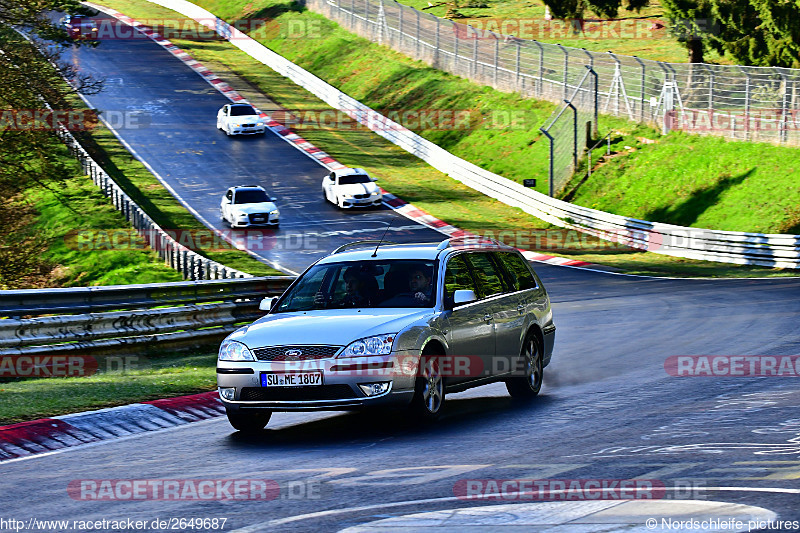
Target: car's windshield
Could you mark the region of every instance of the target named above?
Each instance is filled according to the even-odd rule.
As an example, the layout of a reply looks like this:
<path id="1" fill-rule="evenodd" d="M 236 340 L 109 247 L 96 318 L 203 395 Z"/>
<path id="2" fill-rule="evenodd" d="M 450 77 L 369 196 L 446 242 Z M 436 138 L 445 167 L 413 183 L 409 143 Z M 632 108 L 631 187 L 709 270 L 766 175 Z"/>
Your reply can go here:
<path id="1" fill-rule="evenodd" d="M 242 116 L 255 115 L 257 114 L 254 108 L 248 105 L 238 105 L 236 106 L 231 106 L 230 111 L 230 116 Z"/>
<path id="2" fill-rule="evenodd" d="M 365 175 L 348 175 L 344 176 L 339 176 L 339 184 L 342 185 L 356 184 L 363 183 L 367 183 L 371 181 L 369 177 Z"/>
<path id="3" fill-rule="evenodd" d="M 236 191 L 234 199 L 234 204 L 243 204 L 254 203 L 269 202 L 270 200 L 265 191 L 256 189 L 252 189 L 250 190 L 242 190 Z"/>
<path id="4" fill-rule="evenodd" d="M 283 296 L 273 312 L 277 313 L 323 309 L 366 308 L 422 308 L 434 306 L 436 290 L 435 262 L 423 260 L 378 260 L 372 261 L 332 263 L 314 266 Z"/>

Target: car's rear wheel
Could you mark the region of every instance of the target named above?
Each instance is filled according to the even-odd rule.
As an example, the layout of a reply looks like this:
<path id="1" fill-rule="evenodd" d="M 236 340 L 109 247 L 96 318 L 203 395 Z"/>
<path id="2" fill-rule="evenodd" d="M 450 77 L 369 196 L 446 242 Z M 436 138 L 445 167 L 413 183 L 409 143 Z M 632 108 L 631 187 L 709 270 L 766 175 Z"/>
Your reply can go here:
<path id="1" fill-rule="evenodd" d="M 240 431 L 247 433 L 252 433 L 257 432 L 265 428 L 271 417 L 272 411 L 260 409 L 254 410 L 225 410 L 231 426 Z"/>
<path id="2" fill-rule="evenodd" d="M 439 417 L 444 404 L 446 395 L 444 377 L 442 373 L 440 358 L 435 354 L 422 354 L 417 378 L 416 378 L 414 395 L 410 406 L 413 413 L 418 417 L 424 420 L 434 420 Z"/>
<path id="3" fill-rule="evenodd" d="M 531 399 L 539 394 L 543 380 L 543 360 L 542 351 L 537 336 L 533 333 L 529 333 L 525 340 L 520 357 L 520 366 L 514 371 L 523 374 L 507 379 L 506 386 L 509 393 L 514 399 Z"/>

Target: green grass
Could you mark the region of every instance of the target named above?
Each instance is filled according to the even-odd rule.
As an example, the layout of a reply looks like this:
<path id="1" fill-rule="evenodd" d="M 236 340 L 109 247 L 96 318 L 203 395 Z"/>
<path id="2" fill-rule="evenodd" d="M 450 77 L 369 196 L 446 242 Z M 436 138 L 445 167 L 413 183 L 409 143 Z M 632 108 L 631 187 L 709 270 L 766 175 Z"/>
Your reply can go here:
<path id="1" fill-rule="evenodd" d="M 277 18 L 278 24 L 300 19 L 319 25 L 324 38 L 283 40 L 278 38 L 260 39 L 264 44 L 373 108 L 382 109 L 466 109 L 485 113 L 515 111 L 527 120 L 521 128 L 508 130 L 481 128 L 465 131 L 424 131 L 420 133 L 457 155 L 516 181 L 537 177 L 540 192 L 546 189 L 547 143 L 537 133 L 538 128 L 554 108 L 552 104 L 527 100 L 480 86 L 442 72 L 348 33 L 319 15 L 298 11 L 294 4 L 283 2 L 264 3 L 257 13 L 243 1 L 197 2 L 208 9 L 231 20 L 244 16 Z M 547 228 L 548 224 L 472 190 L 434 170 L 421 161 L 371 132 L 318 128 L 297 130 L 300 134 L 348 166 L 361 167 L 380 178 L 380 183 L 388 190 L 449 223 L 474 232 Z M 172 38 L 173 42 L 190 53 L 239 89 L 266 94 L 279 105 L 290 110 L 330 109 L 315 97 L 226 43 Z M 567 250 L 562 254 L 639 273 L 685 276 L 754 276 L 787 275 L 777 270 L 708 263 L 630 251 Z M 616 130 L 614 149 L 639 145 L 638 137 L 656 138 L 658 134 L 651 129 L 604 116 L 600 131 Z M 106 0 L 106 4 L 136 18 L 182 18 L 175 13 L 142 1 Z M 246 94 L 266 110 L 270 106 Z"/>
<path id="2" fill-rule="evenodd" d="M 661 221 L 679 225 L 722 230 L 800 234 L 800 190 L 797 178 L 800 167 L 797 148 L 729 141 L 716 137 L 701 137 L 677 132 L 660 139 L 654 144 L 637 144 L 634 151 L 620 157 L 613 157 L 594 172 L 591 178 L 577 188 L 572 201 L 577 204 L 646 220 Z"/>
<path id="3" fill-rule="evenodd" d="M 216 352 L 209 348 L 204 351 L 196 352 L 190 355 L 170 354 L 131 362 L 131 369 L 102 372 L 86 377 L 70 377 L 29 379 L 0 382 L 0 425 L 88 410 L 122 405 L 147 400 L 211 391 L 216 388 Z M 98 358 L 100 368 L 107 368 L 102 358 Z"/>
<path id="4" fill-rule="evenodd" d="M 27 191 L 26 197 L 38 213 L 30 229 L 46 237 L 48 245 L 43 258 L 55 266 L 51 281 L 58 286 L 113 285 L 181 281 L 181 275 L 164 264 L 152 250 L 146 249 L 142 240 L 136 236 L 131 242 L 137 248 L 129 249 L 109 249 L 98 251 L 83 249 L 71 237 L 75 232 L 90 228 L 94 230 L 115 230 L 128 227 L 125 219 L 91 181 L 86 176 L 77 176 L 68 180 L 56 191 L 39 187 Z"/>

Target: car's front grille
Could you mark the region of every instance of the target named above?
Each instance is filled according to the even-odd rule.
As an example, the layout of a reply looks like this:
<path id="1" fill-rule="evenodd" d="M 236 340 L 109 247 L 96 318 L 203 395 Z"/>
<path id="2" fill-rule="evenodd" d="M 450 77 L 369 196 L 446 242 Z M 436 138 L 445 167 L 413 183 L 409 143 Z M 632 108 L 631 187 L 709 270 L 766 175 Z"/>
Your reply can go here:
<path id="1" fill-rule="evenodd" d="M 255 124 L 241 124 L 241 127 L 246 128 L 250 128 L 255 127 Z"/>
<path id="2" fill-rule="evenodd" d="M 268 221 L 269 219 L 269 214 L 267 213 L 254 213 L 249 215 L 249 219 L 251 223 L 263 223 Z"/>
<path id="3" fill-rule="evenodd" d="M 345 384 L 338 384 L 336 385 L 326 385 L 307 387 L 248 387 L 242 388 L 240 396 L 240 401 L 303 401 L 351 399 L 357 397 L 352 388 Z"/>
<path id="4" fill-rule="evenodd" d="M 365 199 L 369 197 L 371 195 L 367 194 L 356 194 L 355 193 L 354 198 L 359 199 Z"/>
<path id="5" fill-rule="evenodd" d="M 258 360 L 263 361 L 294 361 L 323 359 L 333 357 L 341 347 L 339 346 L 321 345 L 287 345 L 283 346 L 265 347 L 253 349 L 253 352 Z"/>

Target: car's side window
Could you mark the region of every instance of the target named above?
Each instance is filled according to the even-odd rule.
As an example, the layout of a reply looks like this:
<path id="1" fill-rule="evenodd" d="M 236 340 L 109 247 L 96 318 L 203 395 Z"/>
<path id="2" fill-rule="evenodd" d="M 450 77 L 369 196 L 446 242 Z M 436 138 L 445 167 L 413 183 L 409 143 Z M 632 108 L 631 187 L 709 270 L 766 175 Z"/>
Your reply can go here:
<path id="1" fill-rule="evenodd" d="M 499 253 L 495 255 L 508 272 L 514 291 L 518 291 L 536 288 L 537 284 L 527 265 L 525 264 L 525 260 L 518 255 L 513 253 Z"/>
<path id="2" fill-rule="evenodd" d="M 447 262 L 444 282 L 445 302 L 452 302 L 454 294 L 456 290 L 476 290 L 475 285 L 467 264 L 463 255 L 456 255 Z"/>
<path id="3" fill-rule="evenodd" d="M 233 193 L 230 189 L 226 194 L 226 199 L 230 202 L 232 202 L 233 197 Z"/>
<path id="4" fill-rule="evenodd" d="M 487 253 L 469 253 L 468 260 L 473 269 L 477 281 L 478 291 L 479 298 L 485 298 L 500 294 L 506 291 L 504 284 L 489 257 Z"/>

